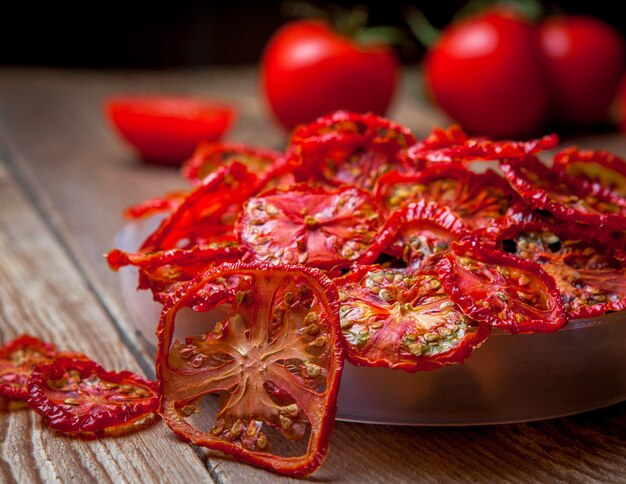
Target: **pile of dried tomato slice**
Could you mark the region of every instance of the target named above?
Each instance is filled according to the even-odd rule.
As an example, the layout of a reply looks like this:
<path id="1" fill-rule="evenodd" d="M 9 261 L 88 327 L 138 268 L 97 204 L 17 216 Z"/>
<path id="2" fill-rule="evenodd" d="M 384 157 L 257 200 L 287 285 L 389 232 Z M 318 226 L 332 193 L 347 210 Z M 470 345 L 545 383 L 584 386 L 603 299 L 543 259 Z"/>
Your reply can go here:
<path id="1" fill-rule="evenodd" d="M 53 344 L 45 343 L 30 335 L 24 334 L 0 347 L 0 408 L 14 410 L 27 406 L 40 414 L 45 425 L 56 431 L 73 437 L 92 438 L 128 433 L 153 422 L 157 416 L 158 396 L 156 383 L 127 371 L 117 372 L 108 371 L 81 353 L 59 352 Z"/>
<path id="2" fill-rule="evenodd" d="M 159 346 L 157 365 L 162 415 L 167 424 L 183 438 L 283 474 L 304 475 L 318 468 L 327 453 L 344 353 L 351 364 L 419 371 L 461 362 L 487 340 L 493 327 L 513 333 L 554 332 L 572 319 L 626 309 L 626 257 L 622 243 L 626 229 L 626 163 L 612 154 L 568 149 L 557 154 L 553 168 L 539 161 L 540 152 L 558 147 L 556 135 L 524 142 L 471 139 L 457 127 L 436 130 L 421 142 L 405 127 L 374 115 L 337 112 L 295 129 L 283 154 L 234 144 L 202 146 L 182 169 L 193 185 L 186 194 L 179 192 L 144 202 L 126 212 L 130 218 L 162 213 L 162 222 L 133 255 L 116 249 L 107 256 L 113 270 L 129 264 L 139 268 L 139 288 L 151 290 L 164 307 L 158 328 Z M 187 314 L 197 321 L 183 342 L 172 336 Z M 471 166 L 478 161 L 494 166 L 480 173 Z"/>

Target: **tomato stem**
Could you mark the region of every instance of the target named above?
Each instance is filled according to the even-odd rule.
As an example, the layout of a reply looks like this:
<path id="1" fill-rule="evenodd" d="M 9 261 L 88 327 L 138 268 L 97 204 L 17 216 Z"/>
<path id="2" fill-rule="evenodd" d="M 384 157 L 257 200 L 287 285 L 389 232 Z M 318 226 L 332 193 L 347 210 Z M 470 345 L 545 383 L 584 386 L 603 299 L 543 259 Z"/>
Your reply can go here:
<path id="1" fill-rule="evenodd" d="M 440 36 L 440 30 L 434 27 L 426 17 L 423 12 L 416 7 L 411 6 L 406 8 L 404 15 L 406 21 L 411 31 L 417 40 L 425 47 L 430 47 Z"/>

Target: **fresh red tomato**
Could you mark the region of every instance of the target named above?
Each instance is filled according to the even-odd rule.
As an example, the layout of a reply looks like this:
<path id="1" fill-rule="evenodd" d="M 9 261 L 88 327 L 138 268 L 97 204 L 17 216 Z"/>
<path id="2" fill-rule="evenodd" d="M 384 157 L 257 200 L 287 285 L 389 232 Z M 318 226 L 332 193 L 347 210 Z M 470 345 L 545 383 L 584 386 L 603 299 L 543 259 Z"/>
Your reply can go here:
<path id="1" fill-rule="evenodd" d="M 362 45 L 351 39 L 336 32 L 323 21 L 291 21 L 278 30 L 270 40 L 264 52 L 261 64 L 263 90 L 272 112 L 281 125 L 290 130 L 298 124 L 311 121 L 332 111 L 342 109 L 363 113 L 371 111 L 383 116 L 390 104 L 395 90 L 399 72 L 399 63 L 393 50 L 385 45 Z"/>
<path id="2" fill-rule="evenodd" d="M 580 125 L 605 121 L 607 117 L 609 106 L 617 92 L 624 69 L 624 61 L 626 48 L 622 37 L 613 27 L 596 18 L 585 16 L 561 16 L 547 19 L 541 26 L 540 35 L 543 51 L 547 59 L 545 67 L 552 89 L 553 114 L 558 122 Z"/>
<path id="3" fill-rule="evenodd" d="M 198 144 L 203 141 L 210 142 L 219 141 L 235 120 L 235 109 L 229 105 L 214 100 L 186 97 L 154 96 L 123 96 L 110 98 L 105 105 L 107 116 L 119 132 L 139 153 L 147 161 L 166 164 L 180 164 L 191 155 Z"/>
<path id="4" fill-rule="evenodd" d="M 446 29 L 428 54 L 426 62 L 426 78 L 435 100 L 445 112 L 469 132 L 499 138 L 520 137 L 536 133 L 546 124 L 549 104 L 549 92 L 542 67 L 542 58 L 536 29 L 523 18 L 512 11 L 500 8 L 487 10 L 458 22 Z"/>

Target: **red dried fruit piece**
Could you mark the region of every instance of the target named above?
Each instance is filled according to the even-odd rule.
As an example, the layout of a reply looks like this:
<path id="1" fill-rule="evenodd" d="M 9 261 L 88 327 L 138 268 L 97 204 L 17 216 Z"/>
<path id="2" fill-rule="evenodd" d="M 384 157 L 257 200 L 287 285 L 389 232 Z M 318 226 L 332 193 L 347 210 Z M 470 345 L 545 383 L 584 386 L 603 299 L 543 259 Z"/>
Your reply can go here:
<path id="1" fill-rule="evenodd" d="M 626 270 L 621 260 L 623 256 L 607 237 L 601 238 L 601 234 L 590 233 L 586 227 L 573 224 L 559 225 L 536 221 L 514 224 L 500 230 L 494 236 L 495 247 L 512 253 L 521 258 L 532 260 L 540 264 L 544 271 L 554 278 L 570 318 L 592 317 L 603 314 L 607 311 L 617 311 L 626 309 Z"/>
<path id="2" fill-rule="evenodd" d="M 144 218 L 163 213 L 172 213 L 182 204 L 189 193 L 188 191 L 175 191 L 166 194 L 160 197 L 151 198 L 127 208 L 124 212 L 123 215 L 125 219 L 131 219 L 131 220 Z"/>
<path id="3" fill-rule="evenodd" d="M 534 154 L 558 147 L 559 139 L 556 134 L 552 134 L 528 141 L 497 141 L 479 138 L 470 138 L 461 143 L 447 146 L 426 146 L 415 145 L 407 150 L 407 157 L 417 166 L 422 166 L 431 163 L 458 163 L 476 161 L 489 161 L 498 160 L 521 159 L 530 154 Z"/>
<path id="4" fill-rule="evenodd" d="M 138 251 L 146 253 L 171 249 L 190 249 L 196 246 L 206 246 L 224 239 L 224 236 L 231 238 L 233 225 L 241 209 L 242 204 L 256 189 L 257 177 L 248 171 L 245 166 L 237 162 L 233 162 L 208 177 L 190 193 L 176 211 L 163 221 L 160 225 L 143 243 Z"/>
<path id="5" fill-rule="evenodd" d="M 216 267 L 201 275 L 164 308 L 159 327 L 159 348 L 157 358 L 157 373 L 162 396 L 160 413 L 167 425 L 182 438 L 195 444 L 221 451 L 239 460 L 292 477 L 307 475 L 319 467 L 326 456 L 336 410 L 336 399 L 343 362 L 343 350 L 338 341 L 340 336 L 337 292 L 332 282 L 318 270 L 304 267 L 237 263 Z M 198 335 L 190 335 L 184 342 L 172 340 L 179 313 L 196 303 L 203 293 L 212 297 L 204 305 L 206 325 Z M 219 395 L 219 409 L 209 416 L 209 402 L 200 402 L 201 397 Z"/>
<path id="6" fill-rule="evenodd" d="M 334 281 L 338 287 L 341 303 L 340 314 L 341 328 L 348 350 L 348 361 L 358 365 L 395 368 L 407 371 L 429 370 L 449 364 L 460 363 L 490 335 L 490 327 L 485 324 L 475 324 L 461 312 L 460 308 L 444 293 L 436 274 L 431 272 L 420 272 L 408 269 L 385 269 L 379 266 L 361 266 L 351 273 Z"/>
<path id="7" fill-rule="evenodd" d="M 514 162 L 505 162 L 500 164 L 502 171 L 510 184 L 526 202 L 534 208 L 548 211 L 560 219 L 591 225 L 598 228 L 614 230 L 626 230 L 626 206 L 621 206 L 603 194 L 594 192 L 580 180 L 564 173 L 549 169 L 535 157 L 529 156 L 523 160 Z"/>
<path id="8" fill-rule="evenodd" d="M 28 406 L 42 416 L 45 425 L 56 431 L 72 436 L 77 436 L 90 438 L 122 434 L 138 428 L 153 420 L 158 406 L 158 397 L 155 383 L 128 371 L 117 372 L 109 372 L 93 361 L 60 356 L 50 363 L 36 367 L 28 384 L 29 395 Z"/>
<path id="9" fill-rule="evenodd" d="M 286 164 L 291 165 L 299 181 L 313 180 L 334 186 L 351 185 L 367 190 L 372 190 L 378 177 L 393 169 L 402 169 L 401 152 L 416 141 L 408 129 L 398 124 L 370 113 L 362 114 L 339 111 L 320 118 L 313 123 L 299 127 L 293 132 L 290 142 L 289 156 L 285 160 Z"/>
<path id="10" fill-rule="evenodd" d="M 282 155 L 275 151 L 263 148 L 253 147 L 236 143 L 201 143 L 196 149 L 192 157 L 183 164 L 182 169 L 182 176 L 190 181 L 194 184 L 199 184 L 208 176 L 230 163 L 236 161 L 245 165 L 250 172 L 259 175 L 277 161 Z"/>
<path id="11" fill-rule="evenodd" d="M 116 271 L 125 266 L 131 265 L 139 268 L 139 278 L 138 289 L 150 289 L 156 301 L 164 304 L 180 286 L 211 267 L 226 262 L 237 262 L 245 253 L 234 240 L 216 245 L 212 244 L 206 247 L 195 247 L 191 249 L 174 249 L 147 254 L 139 253 L 127 253 L 118 249 L 113 250 L 107 254 L 107 261 L 112 269 Z"/>
<path id="12" fill-rule="evenodd" d="M 435 202 L 425 200 L 407 204 L 392 214 L 380 231 L 375 243 L 358 261 L 362 264 L 371 264 L 383 253 L 401 258 L 413 269 L 433 267 L 441 253 L 449 248 L 452 242 L 469 236 L 470 232 L 462 220 L 456 214 L 446 207 Z"/>
<path id="13" fill-rule="evenodd" d="M 435 127 L 428 136 L 428 137 L 423 140 L 418 141 L 410 147 L 409 147 L 407 151 L 418 152 L 422 152 L 446 148 L 453 146 L 462 145 L 469 139 L 468 135 L 464 132 L 460 126 L 456 125 L 452 125 L 444 129 Z"/>
<path id="14" fill-rule="evenodd" d="M 523 204 L 517 195 L 502 178 L 490 170 L 480 174 L 471 172 L 458 163 L 433 165 L 417 174 L 402 174 L 394 172 L 389 173 L 380 178 L 377 184 L 376 195 L 388 212 L 392 212 L 408 203 L 423 200 L 431 200 L 446 206 L 455 212 L 471 230 L 484 228 L 494 220 L 504 216 L 510 216 L 520 211 Z"/>
<path id="15" fill-rule="evenodd" d="M 28 399 L 27 383 L 34 367 L 40 364 L 49 362 L 57 356 L 58 352 L 54 345 L 45 343 L 30 335 L 24 333 L 0 348 L 0 398 L 5 397 L 10 400 L 24 400 Z"/>
<path id="16" fill-rule="evenodd" d="M 559 172 L 563 172 L 570 176 L 581 179 L 587 184 L 591 186 L 592 193 L 600 193 L 609 198 L 615 203 L 626 206 L 626 161 L 612 153 L 605 151 L 579 150 L 575 146 L 559 152 L 554 159 L 554 169 Z"/>
<path id="17" fill-rule="evenodd" d="M 519 258 L 505 252 L 486 249 L 470 240 L 460 244 L 455 243 L 437 265 L 438 274 L 445 291 L 454 302 L 458 304 L 466 315 L 472 318 L 506 330 L 512 333 L 551 332 L 558 330 L 567 323 L 566 311 L 555 282 L 537 263 Z"/>
<path id="18" fill-rule="evenodd" d="M 365 192 L 356 188 L 346 187 L 331 191 L 299 184 L 289 190 L 273 190 L 249 199 L 237 224 L 237 231 L 240 238 L 257 260 L 274 263 L 303 264 L 322 268 L 347 267 L 365 251 L 373 241 L 381 221 L 376 202 Z"/>

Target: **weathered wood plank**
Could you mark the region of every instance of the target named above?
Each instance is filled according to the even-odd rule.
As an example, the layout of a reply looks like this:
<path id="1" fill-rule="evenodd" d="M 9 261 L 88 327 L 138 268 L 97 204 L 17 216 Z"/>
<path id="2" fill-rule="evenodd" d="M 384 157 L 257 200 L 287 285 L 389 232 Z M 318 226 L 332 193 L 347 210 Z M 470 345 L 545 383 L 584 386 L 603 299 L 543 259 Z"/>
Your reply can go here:
<path id="1" fill-rule="evenodd" d="M 29 332 L 66 349 L 83 352 L 108 368 L 141 372 L 137 363 L 121 341 L 106 313 L 57 241 L 52 236 L 41 218 L 18 188 L 16 182 L 0 160 L 0 338 L 3 343 L 22 332 Z M 129 436 L 91 441 L 85 441 L 63 437 L 42 426 L 39 416 L 28 410 L 0 414 L 0 482 L 66 482 L 75 478 L 78 482 L 160 482 L 163 476 L 175 475 L 187 481 L 210 481 L 205 466 L 189 446 L 171 438 L 169 430 L 160 422 L 146 430 Z M 176 458 L 164 460 L 163 455 L 175 454 Z"/>

